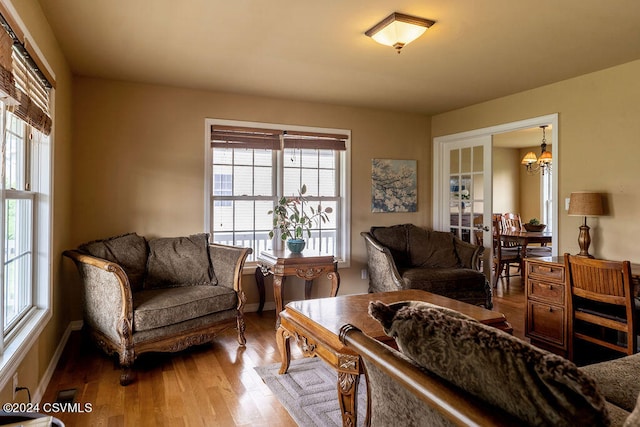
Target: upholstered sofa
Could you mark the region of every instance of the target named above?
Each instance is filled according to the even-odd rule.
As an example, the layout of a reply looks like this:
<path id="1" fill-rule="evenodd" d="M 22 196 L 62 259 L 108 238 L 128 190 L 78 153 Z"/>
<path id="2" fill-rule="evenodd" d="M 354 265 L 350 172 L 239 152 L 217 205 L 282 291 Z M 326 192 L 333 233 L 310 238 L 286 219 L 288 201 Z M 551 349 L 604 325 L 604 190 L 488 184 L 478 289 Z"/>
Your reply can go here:
<path id="1" fill-rule="evenodd" d="M 640 353 L 616 360 L 580 367 L 561 357 L 535 347 L 526 342 L 455 311 L 422 302 L 403 302 L 389 305 L 379 302 L 371 302 L 369 313 L 379 321 L 388 335 L 394 338 L 399 351 L 367 336 L 351 325 L 342 326 L 340 338 L 347 346 L 360 354 L 367 380 L 368 400 L 367 419 L 372 426 L 386 425 L 405 426 L 423 425 L 427 426 L 636 426 L 640 425 L 640 380 Z"/>
<path id="2" fill-rule="evenodd" d="M 236 327 L 239 345 L 245 346 L 243 309 L 246 299 L 241 282 L 241 274 L 244 263 L 251 249 L 209 243 L 207 233 L 182 237 L 147 239 L 134 233 L 91 242 L 63 253 L 75 262 L 82 281 L 84 327 L 97 344 L 108 354 L 117 354 L 123 370 L 120 381 L 123 386 L 134 380 L 130 369 L 139 354 L 150 352 L 173 352 L 182 350 L 190 346 L 211 341 L 215 335 L 226 329 Z"/>
<path id="3" fill-rule="evenodd" d="M 405 289 L 420 289 L 472 304 L 492 308 L 492 290 L 486 277 L 479 269 L 483 247 L 465 242 L 451 233 L 424 229 L 411 224 L 402 224 L 385 227 L 372 227 L 369 232 L 362 232 L 367 251 L 367 267 L 369 275 L 369 292 L 381 292 Z"/>

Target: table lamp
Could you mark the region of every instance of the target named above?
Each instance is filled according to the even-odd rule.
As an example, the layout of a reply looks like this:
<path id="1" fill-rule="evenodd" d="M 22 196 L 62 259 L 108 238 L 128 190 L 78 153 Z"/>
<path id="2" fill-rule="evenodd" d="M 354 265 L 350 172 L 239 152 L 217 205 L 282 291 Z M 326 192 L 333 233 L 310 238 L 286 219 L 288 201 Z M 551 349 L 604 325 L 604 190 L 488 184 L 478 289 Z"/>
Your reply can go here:
<path id="1" fill-rule="evenodd" d="M 584 224 L 580 226 L 580 231 L 578 241 L 581 250 L 577 256 L 592 258 L 594 257 L 588 253 L 588 250 L 591 240 L 589 233 L 590 228 L 587 224 L 587 216 L 598 216 L 603 215 L 603 208 L 602 197 L 600 193 L 585 191 L 581 191 L 571 193 L 568 214 L 570 216 L 584 216 Z"/>

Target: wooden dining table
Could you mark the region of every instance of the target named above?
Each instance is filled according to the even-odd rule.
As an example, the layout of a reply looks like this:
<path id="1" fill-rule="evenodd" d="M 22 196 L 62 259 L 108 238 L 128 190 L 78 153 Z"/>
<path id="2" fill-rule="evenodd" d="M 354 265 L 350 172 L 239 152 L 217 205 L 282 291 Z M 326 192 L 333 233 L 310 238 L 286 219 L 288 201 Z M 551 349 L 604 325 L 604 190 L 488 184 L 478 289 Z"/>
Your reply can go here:
<path id="1" fill-rule="evenodd" d="M 552 244 L 553 233 L 548 231 L 537 232 L 523 231 L 505 231 L 500 234 L 500 241 L 503 242 L 514 243 L 521 248 L 520 255 L 521 253 L 521 267 L 520 269 L 522 277 L 524 278 L 524 259 L 527 253 L 527 246 L 532 243 L 536 244 L 540 244 L 544 246 Z"/>

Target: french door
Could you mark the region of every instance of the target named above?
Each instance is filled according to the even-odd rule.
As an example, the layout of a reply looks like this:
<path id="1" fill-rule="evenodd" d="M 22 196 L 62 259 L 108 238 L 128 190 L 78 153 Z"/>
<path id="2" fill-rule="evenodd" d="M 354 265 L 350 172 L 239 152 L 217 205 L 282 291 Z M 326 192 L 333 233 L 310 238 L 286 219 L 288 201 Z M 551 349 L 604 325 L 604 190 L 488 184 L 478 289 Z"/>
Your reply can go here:
<path id="1" fill-rule="evenodd" d="M 483 268 L 486 275 L 490 278 L 492 261 L 490 255 L 492 250 L 491 223 L 492 196 L 491 173 L 491 135 L 483 135 L 442 143 L 439 147 L 440 160 L 439 165 L 440 185 L 437 191 L 441 208 L 434 212 L 434 229 L 449 230 L 464 241 L 485 246 L 483 258 Z"/>

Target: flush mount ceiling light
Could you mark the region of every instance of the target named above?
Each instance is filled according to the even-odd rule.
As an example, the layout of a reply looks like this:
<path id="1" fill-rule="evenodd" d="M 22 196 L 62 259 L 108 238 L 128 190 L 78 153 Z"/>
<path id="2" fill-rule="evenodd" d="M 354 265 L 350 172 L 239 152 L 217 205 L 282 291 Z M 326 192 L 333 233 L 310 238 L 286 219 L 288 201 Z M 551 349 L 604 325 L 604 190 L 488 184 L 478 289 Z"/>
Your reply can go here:
<path id="1" fill-rule="evenodd" d="M 394 47 L 399 54 L 404 46 L 418 38 L 430 27 L 436 22 L 434 21 L 395 12 L 365 32 L 365 34 L 377 42 L 384 45 Z"/>

